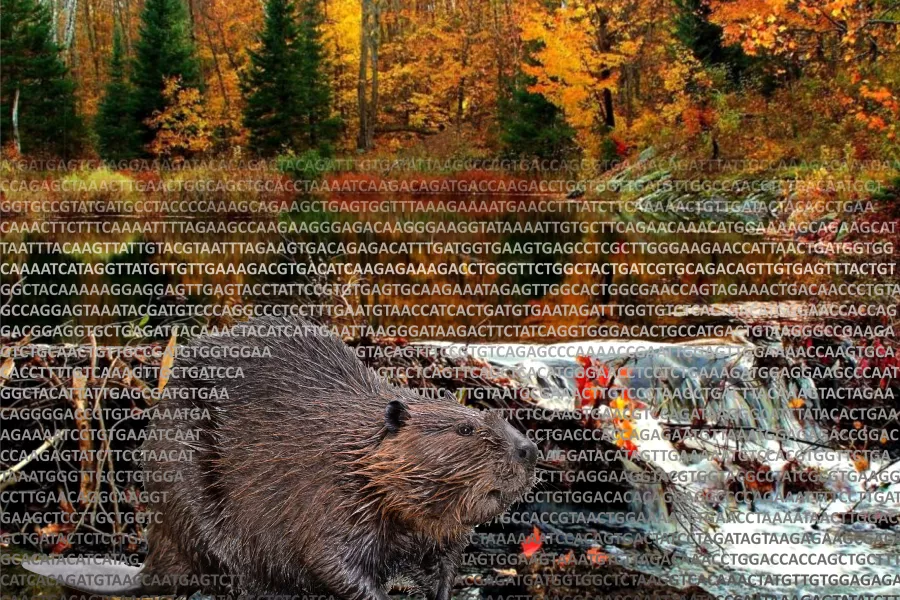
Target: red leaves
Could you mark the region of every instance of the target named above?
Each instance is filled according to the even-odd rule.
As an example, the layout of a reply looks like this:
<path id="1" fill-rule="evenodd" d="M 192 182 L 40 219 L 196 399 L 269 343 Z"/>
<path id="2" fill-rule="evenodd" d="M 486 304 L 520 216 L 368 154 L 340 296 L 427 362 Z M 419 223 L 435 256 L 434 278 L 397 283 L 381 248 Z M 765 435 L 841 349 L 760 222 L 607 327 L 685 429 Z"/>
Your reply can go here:
<path id="1" fill-rule="evenodd" d="M 578 564 L 586 564 L 592 567 L 598 567 L 608 565 L 611 559 L 600 547 L 591 547 L 585 551 L 583 557 L 578 558 L 574 550 L 570 549 L 564 554 L 557 555 L 553 560 L 553 565 L 558 569 L 563 570 Z M 526 558 L 530 558 L 539 551 L 542 546 L 542 541 L 539 529 L 535 527 L 532 534 L 522 543 L 522 553 Z"/>
<path id="2" fill-rule="evenodd" d="M 611 136 L 611 139 L 614 145 L 616 155 L 621 158 L 624 158 L 628 156 L 630 149 L 629 144 L 619 138 L 615 136 Z"/>
<path id="3" fill-rule="evenodd" d="M 597 547 L 593 547 L 588 549 L 586 553 L 588 559 L 593 566 L 603 566 L 609 562 L 609 556 L 603 552 L 601 548 Z"/>
<path id="4" fill-rule="evenodd" d="M 600 405 L 603 400 L 610 398 L 608 405 L 613 411 L 612 421 L 616 431 L 615 442 L 618 447 L 626 451 L 627 457 L 632 458 L 639 448 L 633 441 L 634 435 L 633 409 L 638 408 L 646 408 L 644 404 L 632 399 L 628 388 L 623 385 L 630 375 L 630 370 L 622 366 L 614 378 L 608 366 L 589 356 L 577 356 L 576 360 L 581 367 L 575 378 L 576 382 L 576 408 L 587 413 L 582 424 L 586 426 L 597 426 L 590 414 L 592 409 Z"/>
<path id="5" fill-rule="evenodd" d="M 529 558 L 537 552 L 542 547 L 542 542 L 540 530 L 535 526 L 532 534 L 527 537 L 525 541 L 522 542 L 522 554 L 527 558 Z"/>
<path id="6" fill-rule="evenodd" d="M 576 360 L 582 368 L 576 375 L 576 409 L 595 407 L 605 396 L 612 379 L 608 367 L 587 356 L 577 356 Z"/>

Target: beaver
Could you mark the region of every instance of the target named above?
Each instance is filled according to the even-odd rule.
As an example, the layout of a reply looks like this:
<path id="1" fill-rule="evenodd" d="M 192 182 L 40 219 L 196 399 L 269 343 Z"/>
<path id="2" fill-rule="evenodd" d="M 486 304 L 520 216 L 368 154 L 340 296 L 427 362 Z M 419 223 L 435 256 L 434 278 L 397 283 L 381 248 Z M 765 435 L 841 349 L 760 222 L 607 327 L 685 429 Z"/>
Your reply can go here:
<path id="1" fill-rule="evenodd" d="M 261 318 L 236 326 L 231 336 L 203 336 L 189 343 L 152 421 L 144 450 L 147 490 L 161 501 L 149 507 L 159 516 L 148 532 L 149 555 L 142 571 L 143 590 L 160 590 L 159 581 L 178 582 L 176 594 L 201 592 L 234 596 L 320 594 L 349 599 L 386 599 L 390 586 L 399 582 L 432 599 L 448 600 L 466 542 L 474 526 L 498 516 L 533 486 L 538 447 L 495 413 L 464 407 L 449 393 L 426 395 L 392 385 L 364 366 L 343 342 L 319 326 L 297 319 Z M 240 368 L 242 376 L 224 377 L 228 369 Z M 202 393 L 216 388 L 224 393 Z"/>

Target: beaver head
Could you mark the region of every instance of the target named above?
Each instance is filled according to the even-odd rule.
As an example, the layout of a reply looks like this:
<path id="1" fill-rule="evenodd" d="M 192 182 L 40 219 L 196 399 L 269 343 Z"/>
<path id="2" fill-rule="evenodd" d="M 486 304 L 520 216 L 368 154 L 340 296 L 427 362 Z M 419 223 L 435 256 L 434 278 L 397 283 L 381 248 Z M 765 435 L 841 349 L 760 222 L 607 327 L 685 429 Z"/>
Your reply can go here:
<path id="1" fill-rule="evenodd" d="M 446 399 L 390 400 L 384 412 L 384 436 L 368 458 L 369 489 L 375 488 L 383 500 L 383 511 L 411 524 L 416 530 L 442 537 L 465 531 L 500 514 L 532 487 L 538 447 L 496 413 L 471 409 Z"/>

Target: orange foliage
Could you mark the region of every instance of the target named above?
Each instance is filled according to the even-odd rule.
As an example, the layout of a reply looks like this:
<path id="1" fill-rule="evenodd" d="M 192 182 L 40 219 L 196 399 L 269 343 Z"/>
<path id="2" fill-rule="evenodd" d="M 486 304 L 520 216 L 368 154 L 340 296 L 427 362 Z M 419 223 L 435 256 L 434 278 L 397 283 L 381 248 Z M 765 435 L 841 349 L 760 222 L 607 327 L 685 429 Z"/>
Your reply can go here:
<path id="1" fill-rule="evenodd" d="M 586 555 L 592 566 L 601 566 L 606 565 L 609 561 L 609 557 L 607 554 L 603 553 L 601 548 L 598 547 L 594 547 L 587 550 Z"/>
<path id="2" fill-rule="evenodd" d="M 209 124 L 206 118 L 199 91 L 193 88 L 183 88 L 180 78 L 169 78 L 165 81 L 163 94 L 168 106 L 162 111 L 157 111 L 146 123 L 157 132 L 155 137 L 147 149 L 156 156 L 169 158 L 179 161 L 198 153 L 208 150 L 211 146 L 211 140 Z"/>
<path id="3" fill-rule="evenodd" d="M 615 429 L 615 445 L 625 451 L 630 458 L 637 452 L 638 448 L 634 442 L 635 436 L 634 409 L 643 408 L 643 404 L 631 398 L 629 389 L 622 384 L 630 375 L 629 369 L 623 367 L 618 370 L 617 376 L 613 378 L 609 368 L 592 357 L 580 355 L 575 358 L 581 368 L 575 377 L 576 383 L 576 408 L 588 413 L 607 398 L 611 398 L 608 404 L 612 414 L 612 423 Z M 598 425 L 589 417 L 585 419 L 585 425 Z"/>
<path id="4" fill-rule="evenodd" d="M 661 0 L 577 0 L 549 3 L 540 0 L 432 3 L 399 0 L 381 5 L 378 45 L 378 146 L 393 153 L 414 145 L 433 155 L 442 147 L 451 155 L 492 150 L 497 143 L 497 117 L 510 83 L 521 71 L 535 79 L 531 87 L 561 108 L 587 157 L 597 158 L 610 149 L 603 140 L 613 119 L 614 153 L 620 158 L 647 146 L 696 140 L 708 145 L 707 135 L 714 135 L 724 151 L 750 158 L 793 158 L 772 131 L 752 135 L 757 123 L 781 124 L 779 111 L 786 99 L 771 103 L 750 90 L 727 92 L 713 67 L 700 63 L 672 32 L 678 4 Z M 807 99 L 798 97 L 799 92 L 781 92 L 792 107 L 790 117 L 799 121 L 806 113 L 844 128 L 821 137 L 835 140 L 834 132 L 860 137 L 849 141 L 862 157 L 876 154 L 884 140 L 895 140 L 900 101 L 896 93 L 897 48 L 896 8 L 869 0 L 708 0 L 710 21 L 723 27 L 724 44 L 738 44 L 748 55 L 775 59 L 764 66 L 771 76 L 790 79 L 788 65 L 803 78 L 824 83 Z M 193 0 L 189 3 L 193 42 L 202 67 L 204 127 L 215 136 L 218 150 L 239 152 L 247 136 L 242 124 L 245 71 L 263 21 L 263 4 L 257 0 Z M 107 0 L 79 0 L 73 38 L 62 54 L 75 80 L 80 112 L 91 122 L 108 79 L 114 25 L 122 28 L 126 53 L 131 58 L 138 39 L 141 2 L 111 3 Z M 334 93 L 332 110 L 345 123 L 343 149 L 351 149 L 357 133 L 357 83 L 360 54 L 360 0 L 324 0 L 322 35 L 327 53 L 326 70 Z M 742 146 L 721 135 L 723 118 L 733 134 L 747 136 Z M 180 140 L 185 152 L 201 152 L 207 143 Z M 69 15 L 59 10 L 57 33 L 61 44 Z M 730 100 L 732 116 L 716 103 Z M 746 127 L 743 118 L 753 118 L 754 127 Z M 818 140 L 808 146 L 818 152 Z"/>
<path id="5" fill-rule="evenodd" d="M 542 546 L 541 531 L 536 527 L 534 526 L 532 534 L 527 537 L 525 541 L 522 542 L 522 554 L 527 558 L 529 558 L 537 552 Z"/>

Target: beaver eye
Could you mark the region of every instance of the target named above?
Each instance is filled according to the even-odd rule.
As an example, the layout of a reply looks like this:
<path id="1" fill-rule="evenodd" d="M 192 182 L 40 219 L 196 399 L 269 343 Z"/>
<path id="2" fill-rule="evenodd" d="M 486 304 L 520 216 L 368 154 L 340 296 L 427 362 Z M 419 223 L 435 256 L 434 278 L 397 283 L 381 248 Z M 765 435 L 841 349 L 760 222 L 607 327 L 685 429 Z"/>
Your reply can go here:
<path id="1" fill-rule="evenodd" d="M 467 423 L 462 423 L 457 426 L 457 433 L 462 436 L 469 436 L 473 434 L 475 430 L 473 426 Z"/>

